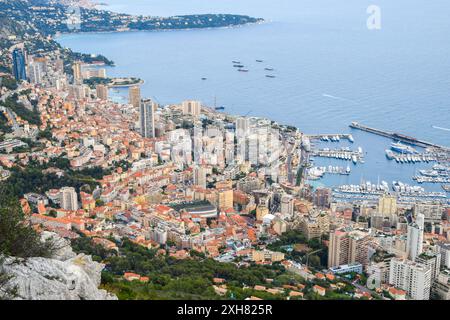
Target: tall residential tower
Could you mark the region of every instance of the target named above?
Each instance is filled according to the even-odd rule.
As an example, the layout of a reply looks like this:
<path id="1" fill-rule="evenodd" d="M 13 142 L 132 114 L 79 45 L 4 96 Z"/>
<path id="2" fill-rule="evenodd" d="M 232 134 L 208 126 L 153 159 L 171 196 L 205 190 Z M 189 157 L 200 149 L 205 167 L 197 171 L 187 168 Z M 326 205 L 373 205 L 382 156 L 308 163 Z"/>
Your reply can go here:
<path id="1" fill-rule="evenodd" d="M 157 106 L 151 99 L 145 99 L 141 101 L 140 108 L 140 121 L 141 135 L 146 138 L 155 138 L 155 113 Z"/>
<path id="2" fill-rule="evenodd" d="M 26 63 L 25 54 L 23 50 L 18 48 L 14 49 L 14 50 L 12 54 L 13 62 L 13 72 L 15 79 L 19 81 L 22 80 L 27 80 L 26 69 Z"/>

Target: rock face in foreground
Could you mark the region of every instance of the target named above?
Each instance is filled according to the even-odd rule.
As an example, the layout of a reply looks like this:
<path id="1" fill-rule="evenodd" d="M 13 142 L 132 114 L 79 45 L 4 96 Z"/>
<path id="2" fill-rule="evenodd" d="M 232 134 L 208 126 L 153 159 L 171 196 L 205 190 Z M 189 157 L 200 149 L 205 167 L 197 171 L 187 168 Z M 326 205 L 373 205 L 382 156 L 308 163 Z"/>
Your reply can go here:
<path id="1" fill-rule="evenodd" d="M 65 244 L 55 255 L 52 259 L 42 258 L 29 258 L 25 260 L 7 257 L 3 265 L 4 272 L 12 277 L 8 286 L 15 287 L 18 295 L 15 299 L 24 300 L 115 300 L 118 298 L 104 290 L 97 289 L 101 281 L 101 272 L 105 265 L 93 261 L 91 257 L 83 254 L 75 255 L 67 241 L 55 236 L 58 243 Z M 53 237 L 55 234 L 44 233 L 43 238 Z"/>

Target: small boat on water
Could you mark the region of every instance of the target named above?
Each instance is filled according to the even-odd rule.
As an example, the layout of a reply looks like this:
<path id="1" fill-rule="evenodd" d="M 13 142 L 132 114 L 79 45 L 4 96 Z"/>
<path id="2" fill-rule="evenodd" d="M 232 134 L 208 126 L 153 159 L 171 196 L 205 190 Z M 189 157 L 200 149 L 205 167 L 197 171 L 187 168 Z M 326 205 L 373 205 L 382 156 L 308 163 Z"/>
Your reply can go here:
<path id="1" fill-rule="evenodd" d="M 256 62 L 262 63 L 264 61 L 262 60 L 258 60 L 257 58 Z"/>
<path id="2" fill-rule="evenodd" d="M 352 135 L 350 135 L 349 134 L 348 139 L 351 143 L 354 143 L 354 139 Z"/>
<path id="3" fill-rule="evenodd" d="M 206 77 L 202 77 L 201 80 L 207 80 L 207 78 Z"/>
<path id="4" fill-rule="evenodd" d="M 241 64 L 236 64 L 234 65 L 233 66 L 233 67 L 238 68 L 242 68 L 245 66 Z"/>
<path id="5" fill-rule="evenodd" d="M 243 69 L 241 68 L 237 70 L 240 72 L 249 72 L 249 70 L 247 69 Z"/>
<path id="6" fill-rule="evenodd" d="M 404 154 L 415 154 L 419 153 L 412 147 L 401 143 L 402 142 L 398 142 L 396 143 L 392 143 L 391 145 L 391 149 L 394 151 Z"/>
<path id="7" fill-rule="evenodd" d="M 274 69 L 272 68 L 265 68 L 266 71 L 274 71 Z"/>
<path id="8" fill-rule="evenodd" d="M 276 76 L 272 75 L 266 75 L 267 78 L 276 78 Z"/>
<path id="9" fill-rule="evenodd" d="M 238 61 L 232 61 L 232 63 L 236 64 L 240 64 L 242 62 Z"/>
<path id="10" fill-rule="evenodd" d="M 387 149 L 385 150 L 386 156 L 386 157 L 390 160 L 394 159 L 395 155 L 391 150 Z"/>

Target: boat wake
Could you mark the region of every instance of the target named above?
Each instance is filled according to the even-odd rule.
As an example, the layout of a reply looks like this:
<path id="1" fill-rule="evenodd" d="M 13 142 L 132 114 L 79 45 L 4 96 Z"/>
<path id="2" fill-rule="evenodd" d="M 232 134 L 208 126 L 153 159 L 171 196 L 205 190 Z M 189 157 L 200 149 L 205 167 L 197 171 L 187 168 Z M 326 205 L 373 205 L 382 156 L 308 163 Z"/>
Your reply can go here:
<path id="1" fill-rule="evenodd" d="M 321 95 L 324 97 L 325 97 L 336 100 L 344 101 L 349 102 L 356 103 L 355 101 L 348 99 L 336 96 L 335 96 L 328 94 L 325 93 Z"/>
<path id="2" fill-rule="evenodd" d="M 450 131 L 450 129 L 449 128 L 445 128 L 437 126 L 432 126 L 432 128 L 440 130 L 449 131 Z"/>

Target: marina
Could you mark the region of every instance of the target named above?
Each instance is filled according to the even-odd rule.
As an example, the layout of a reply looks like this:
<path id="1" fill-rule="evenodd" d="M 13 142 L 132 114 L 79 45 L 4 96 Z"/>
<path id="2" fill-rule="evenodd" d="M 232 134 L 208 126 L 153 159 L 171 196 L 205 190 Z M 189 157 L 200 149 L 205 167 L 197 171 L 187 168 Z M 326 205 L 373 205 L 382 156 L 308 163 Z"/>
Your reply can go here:
<path id="1" fill-rule="evenodd" d="M 331 158 L 347 161 L 351 161 L 355 164 L 360 163 L 364 163 L 364 156 L 362 148 L 359 147 L 357 151 L 352 151 L 347 147 L 343 147 L 340 149 L 331 149 L 327 148 L 321 149 L 312 149 L 310 153 L 313 156 Z"/>
<path id="2" fill-rule="evenodd" d="M 333 189 L 333 197 L 338 201 L 345 201 L 358 200 L 372 202 L 378 201 L 379 197 L 385 194 L 391 194 L 397 196 L 399 202 L 407 203 L 421 201 L 437 201 L 443 203 L 450 203 L 448 198 L 445 192 L 427 192 L 423 187 L 417 186 L 412 186 L 403 182 L 395 181 L 392 182 L 392 188 L 390 188 L 388 183 L 385 180 L 380 183 L 374 184 L 369 181 L 365 182 L 362 182 L 358 185 L 342 185 Z"/>
<path id="3" fill-rule="evenodd" d="M 433 153 L 427 152 L 423 153 L 411 154 L 401 154 L 394 152 L 390 150 L 385 150 L 386 156 L 386 158 L 390 160 L 394 160 L 398 163 L 408 163 L 413 164 L 419 162 L 427 162 L 425 163 L 433 162 L 437 161 L 437 156 Z"/>
<path id="4" fill-rule="evenodd" d="M 307 179 L 313 181 L 318 180 L 335 187 L 336 199 L 349 199 L 369 200 L 378 197 L 383 193 L 402 192 L 400 196 L 410 201 L 410 197 L 429 198 L 445 198 L 447 189 L 443 187 L 450 184 L 450 169 L 448 164 L 450 160 L 450 149 L 434 144 L 396 133 L 392 133 L 364 126 L 355 122 L 350 126 L 363 132 L 353 132 L 358 139 L 363 135 L 375 134 L 374 139 L 380 141 L 380 145 L 385 145 L 384 153 L 379 151 L 375 154 L 363 151 L 361 147 L 354 151 L 351 147 L 355 140 L 352 134 L 311 134 L 303 136 L 303 145 L 309 156 L 307 161 L 309 168 L 307 172 Z M 349 184 L 351 176 L 359 175 L 362 180 L 366 173 L 364 168 L 360 169 L 354 166 L 354 170 L 347 171 L 331 162 L 335 159 L 341 161 L 350 161 L 356 164 L 363 164 L 367 161 L 373 164 L 373 157 L 377 163 L 383 163 L 383 154 L 387 163 L 391 163 L 392 170 L 398 170 L 403 172 L 401 177 L 391 176 L 391 179 L 409 179 L 411 185 L 394 181 L 391 189 L 386 183 L 365 185 Z M 383 138 L 394 139 L 387 146 Z M 331 148 L 330 144 L 338 144 L 340 148 Z M 407 171 L 399 168 L 408 167 Z"/>
<path id="5" fill-rule="evenodd" d="M 308 179 L 311 180 L 316 180 L 321 178 L 326 174 L 348 175 L 350 175 L 351 171 L 351 169 L 348 165 L 347 167 L 333 166 L 329 165 L 331 166 L 325 167 L 314 167 L 308 168 L 307 173 Z"/>
<path id="6" fill-rule="evenodd" d="M 340 142 L 342 138 L 343 139 L 347 139 L 349 142 L 354 143 L 354 139 L 352 135 L 350 134 L 315 134 L 313 135 L 304 135 L 310 140 L 319 140 L 329 142 Z"/>
<path id="7" fill-rule="evenodd" d="M 430 169 L 419 170 L 419 174 L 415 175 L 412 180 L 414 180 L 421 184 L 424 183 L 435 183 L 446 184 L 450 183 L 450 166 L 445 166 L 440 164 L 436 164 L 438 165 L 435 165 Z"/>

